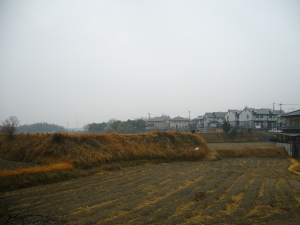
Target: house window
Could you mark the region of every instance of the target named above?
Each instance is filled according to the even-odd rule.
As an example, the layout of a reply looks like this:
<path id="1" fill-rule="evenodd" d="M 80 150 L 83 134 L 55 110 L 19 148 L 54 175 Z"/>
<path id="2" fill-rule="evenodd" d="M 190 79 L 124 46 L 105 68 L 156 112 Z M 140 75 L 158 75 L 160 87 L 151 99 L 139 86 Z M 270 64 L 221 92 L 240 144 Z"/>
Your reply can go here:
<path id="1" fill-rule="evenodd" d="M 263 115 L 260 115 L 260 118 L 263 118 Z"/>
<path id="2" fill-rule="evenodd" d="M 259 115 L 256 115 L 256 118 L 259 118 Z"/>
<path id="3" fill-rule="evenodd" d="M 249 119 L 249 115 L 247 115 L 247 119 Z"/>
<path id="4" fill-rule="evenodd" d="M 294 121 L 294 125 L 299 125 L 299 119 L 295 119 Z"/>
<path id="5" fill-rule="evenodd" d="M 272 115 L 269 115 L 269 118 L 272 119 Z"/>

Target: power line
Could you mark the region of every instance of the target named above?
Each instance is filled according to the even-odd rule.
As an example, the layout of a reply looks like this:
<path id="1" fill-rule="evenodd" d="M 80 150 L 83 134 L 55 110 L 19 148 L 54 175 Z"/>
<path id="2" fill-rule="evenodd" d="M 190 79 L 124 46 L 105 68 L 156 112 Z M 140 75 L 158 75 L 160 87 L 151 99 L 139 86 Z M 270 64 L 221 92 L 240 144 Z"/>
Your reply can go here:
<path id="1" fill-rule="evenodd" d="M 300 105 L 300 104 L 280 104 L 283 105 Z"/>
<path id="2" fill-rule="evenodd" d="M 252 108 L 263 107 L 264 107 L 272 105 L 273 104 L 268 104 L 266 105 L 255 106 Z M 276 102 L 275 104 L 277 104 Z"/>

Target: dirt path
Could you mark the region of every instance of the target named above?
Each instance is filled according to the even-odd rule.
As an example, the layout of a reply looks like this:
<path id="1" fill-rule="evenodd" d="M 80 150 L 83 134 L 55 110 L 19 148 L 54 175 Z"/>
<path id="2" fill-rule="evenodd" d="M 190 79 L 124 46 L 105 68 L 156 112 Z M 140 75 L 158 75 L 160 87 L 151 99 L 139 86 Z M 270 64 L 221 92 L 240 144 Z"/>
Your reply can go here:
<path id="1" fill-rule="evenodd" d="M 124 170 L 101 173 L 84 178 L 47 185 L 8 192 L 1 197 L 0 202 L 5 202 L 18 207 L 10 210 L 12 215 L 29 207 L 37 214 L 46 214 L 52 212 L 65 222 L 61 224 L 151 224 L 216 224 L 300 224 L 300 176 L 286 172 L 290 163 L 287 158 L 255 157 L 251 158 L 227 158 L 217 161 L 183 162 L 164 164 L 138 166 L 125 168 Z M 0 224 L 4 221 L 3 216 Z"/>

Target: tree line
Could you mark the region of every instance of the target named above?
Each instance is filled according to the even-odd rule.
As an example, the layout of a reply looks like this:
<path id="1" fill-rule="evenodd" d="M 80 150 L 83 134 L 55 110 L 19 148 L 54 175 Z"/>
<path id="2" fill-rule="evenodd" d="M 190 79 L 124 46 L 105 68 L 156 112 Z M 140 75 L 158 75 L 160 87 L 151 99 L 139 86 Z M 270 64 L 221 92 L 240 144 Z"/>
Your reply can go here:
<path id="1" fill-rule="evenodd" d="M 51 133 L 60 132 L 64 132 L 67 130 L 62 126 L 61 126 L 53 124 L 49 124 L 44 122 L 39 122 L 41 123 L 37 123 L 28 125 L 27 124 L 23 125 L 17 127 L 17 132 L 20 133 L 27 133 L 25 132 L 34 133 Z"/>
<path id="2" fill-rule="evenodd" d="M 128 134 L 141 133 L 145 132 L 146 124 L 145 120 L 141 119 L 132 120 L 122 121 L 114 119 L 112 119 L 107 122 L 98 123 L 94 123 L 88 124 L 84 126 L 85 131 L 91 133 L 119 133 Z"/>
<path id="3" fill-rule="evenodd" d="M 142 133 L 146 131 L 146 121 L 143 119 L 139 119 L 123 121 L 115 119 L 111 119 L 107 122 L 97 123 L 91 123 L 84 126 L 85 132 L 92 133 L 118 133 L 127 134 Z M 67 130 L 65 127 L 54 124 L 49 124 L 44 122 L 32 124 L 28 125 L 29 124 L 18 126 L 19 122 L 20 122 L 18 118 L 14 116 L 12 116 L 7 119 L 1 123 L 0 128 L 0 132 L 6 133 L 11 136 L 15 133 L 47 133 L 66 132 Z"/>

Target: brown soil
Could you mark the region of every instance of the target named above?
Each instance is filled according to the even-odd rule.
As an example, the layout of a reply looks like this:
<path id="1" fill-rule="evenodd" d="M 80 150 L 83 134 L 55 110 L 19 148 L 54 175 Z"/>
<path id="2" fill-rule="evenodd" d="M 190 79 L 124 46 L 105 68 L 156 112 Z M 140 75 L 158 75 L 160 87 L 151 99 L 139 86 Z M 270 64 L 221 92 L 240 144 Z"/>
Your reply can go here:
<path id="1" fill-rule="evenodd" d="M 251 157 L 249 158 L 226 158 L 216 161 L 180 162 L 155 164 L 149 164 L 133 167 L 128 167 L 122 170 L 99 173 L 88 177 L 47 185 L 18 190 L 4 193 L 0 200 L 0 202 L 8 204 L 10 215 L 14 215 L 30 207 L 36 214 L 45 215 L 52 212 L 59 217 L 63 224 L 191 224 L 265 224 L 269 223 L 276 224 L 300 224 L 300 176 L 285 171 L 291 165 L 287 157 Z M 1 216 L 0 223 L 4 223 L 6 218 Z"/>

